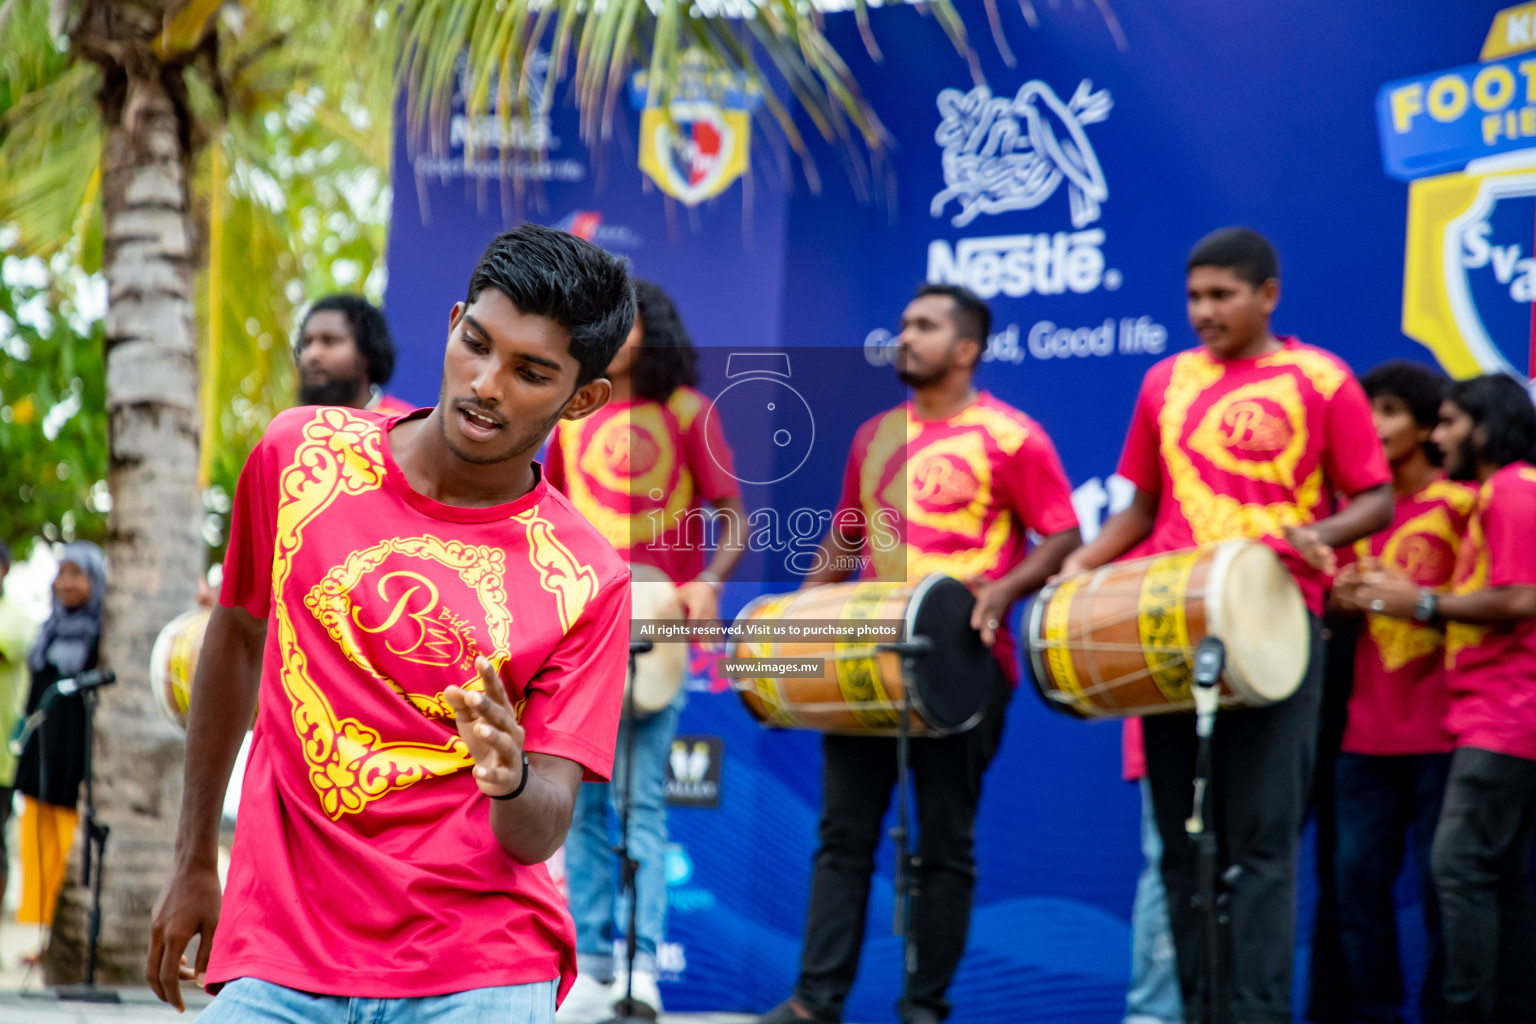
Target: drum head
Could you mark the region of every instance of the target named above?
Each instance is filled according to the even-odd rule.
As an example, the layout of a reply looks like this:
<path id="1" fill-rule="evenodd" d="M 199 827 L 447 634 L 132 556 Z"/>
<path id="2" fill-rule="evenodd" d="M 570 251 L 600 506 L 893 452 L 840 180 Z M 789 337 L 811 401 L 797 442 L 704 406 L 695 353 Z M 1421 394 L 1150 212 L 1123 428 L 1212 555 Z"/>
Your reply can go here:
<path id="1" fill-rule="evenodd" d="M 666 708 L 673 701 L 686 676 L 690 644 L 674 642 L 657 642 L 651 652 L 637 656 L 633 679 L 627 675 L 625 687 L 633 689 L 633 700 L 636 717 L 643 718 Z M 633 619 L 681 620 L 683 613 L 677 597 L 677 589 L 665 574 L 649 565 L 636 564 L 631 567 L 632 573 L 631 595 Z M 625 714 L 630 704 L 626 698 Z"/>
<path id="2" fill-rule="evenodd" d="M 980 634 L 970 627 L 970 618 L 975 602 L 974 596 L 964 584 L 954 578 L 942 577 L 925 583 L 915 596 L 915 613 L 909 616 L 909 633 L 930 637 L 934 648 L 917 662 L 916 695 L 928 720 L 941 729 L 956 730 L 973 724 L 984 708 L 993 679 L 992 653 L 982 642 Z"/>
<path id="3" fill-rule="evenodd" d="M 1227 653 L 1227 679 L 1234 692 L 1262 704 L 1287 699 L 1300 685 L 1310 657 L 1310 630 L 1307 607 L 1298 585 L 1272 548 L 1260 543 L 1240 542 L 1222 546 L 1213 564 L 1210 588 L 1218 592 L 1220 623 L 1212 623 L 1212 632 L 1222 637 Z"/>

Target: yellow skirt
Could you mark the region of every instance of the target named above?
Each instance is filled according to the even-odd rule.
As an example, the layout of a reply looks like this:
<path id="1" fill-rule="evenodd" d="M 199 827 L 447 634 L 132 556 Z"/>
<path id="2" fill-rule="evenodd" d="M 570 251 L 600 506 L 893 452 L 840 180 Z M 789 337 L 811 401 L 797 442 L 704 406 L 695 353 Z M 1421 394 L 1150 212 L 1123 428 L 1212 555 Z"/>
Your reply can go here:
<path id="1" fill-rule="evenodd" d="M 21 897 L 16 916 L 18 922 L 51 925 L 58 894 L 63 885 L 69 852 L 78 824 L 78 810 L 40 802 L 29 796 L 24 798 L 19 837 L 22 874 Z"/>

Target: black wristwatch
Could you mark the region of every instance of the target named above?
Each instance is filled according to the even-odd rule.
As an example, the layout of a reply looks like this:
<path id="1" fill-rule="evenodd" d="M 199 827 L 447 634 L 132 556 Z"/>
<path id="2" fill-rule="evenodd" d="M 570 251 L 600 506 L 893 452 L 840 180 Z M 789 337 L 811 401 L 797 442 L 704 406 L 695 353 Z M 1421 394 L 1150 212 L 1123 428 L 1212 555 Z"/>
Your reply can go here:
<path id="1" fill-rule="evenodd" d="M 1438 596 L 1434 591 L 1427 589 L 1422 589 L 1419 594 L 1414 606 L 1413 618 L 1420 623 L 1429 624 L 1434 622 L 1438 616 Z"/>

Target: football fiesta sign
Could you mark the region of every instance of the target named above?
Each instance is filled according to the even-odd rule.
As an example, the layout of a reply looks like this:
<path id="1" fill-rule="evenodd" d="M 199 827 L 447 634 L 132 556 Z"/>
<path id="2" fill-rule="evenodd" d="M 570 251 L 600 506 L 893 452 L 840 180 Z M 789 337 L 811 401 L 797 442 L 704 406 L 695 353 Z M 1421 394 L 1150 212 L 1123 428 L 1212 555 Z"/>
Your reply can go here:
<path id="1" fill-rule="evenodd" d="M 760 98 L 736 75 L 714 68 L 700 50 L 690 49 L 679 58 L 680 80 L 665 107 L 651 98 L 647 71 L 636 72 L 631 85 L 632 100 L 641 114 L 639 164 L 645 174 L 669 195 L 692 207 L 723 192 L 748 169 L 751 112 Z"/>
<path id="2" fill-rule="evenodd" d="M 1449 373 L 1462 378 L 1492 371 L 1511 374 L 1536 390 L 1536 323 L 1531 312 L 1536 296 L 1536 72 L 1536 3 L 1525 3 L 1497 13 L 1477 63 L 1387 83 L 1377 94 L 1377 119 L 1385 169 L 1390 176 L 1409 182 L 1402 330 L 1430 349 Z"/>

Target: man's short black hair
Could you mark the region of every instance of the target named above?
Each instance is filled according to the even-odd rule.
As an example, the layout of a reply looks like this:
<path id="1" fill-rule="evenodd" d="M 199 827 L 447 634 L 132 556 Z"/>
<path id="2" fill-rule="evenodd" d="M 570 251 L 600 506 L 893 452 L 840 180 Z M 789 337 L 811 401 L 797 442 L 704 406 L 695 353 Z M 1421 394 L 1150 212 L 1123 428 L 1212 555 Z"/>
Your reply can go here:
<path id="1" fill-rule="evenodd" d="M 1279 261 L 1272 244 L 1262 235 L 1251 229 L 1243 227 L 1227 227 L 1211 233 L 1199 241 L 1191 251 L 1187 259 L 1186 274 L 1201 265 L 1228 269 L 1241 279 L 1256 288 L 1270 280 L 1279 278 Z"/>
<path id="2" fill-rule="evenodd" d="M 1522 385 L 1506 374 L 1490 374 L 1453 383 L 1445 398 L 1469 415 L 1475 427 L 1482 426 L 1487 440 L 1475 449 L 1478 459 L 1501 467 L 1520 460 L 1536 460 L 1536 412 L 1530 396 Z"/>
<path id="3" fill-rule="evenodd" d="M 1416 422 L 1420 427 L 1433 427 L 1438 423 L 1440 407 L 1450 381 L 1442 372 L 1425 364 L 1409 360 L 1392 360 L 1376 366 L 1361 378 L 1360 383 L 1368 398 L 1374 399 L 1381 396 L 1391 396 L 1399 399 L 1407 405 Z"/>
<path id="4" fill-rule="evenodd" d="M 338 311 L 346 317 L 358 350 L 364 359 L 370 384 L 382 387 L 391 379 L 396 359 L 396 353 L 386 319 L 381 311 L 360 295 L 347 293 L 339 293 L 323 297 L 312 304 L 306 313 L 299 333 L 315 313 L 325 311 Z"/>
<path id="5" fill-rule="evenodd" d="M 553 319 L 570 333 L 570 353 L 579 363 L 578 387 L 601 376 L 627 337 L 637 314 L 634 294 L 624 263 L 599 247 L 565 231 L 528 223 L 498 235 L 488 246 L 471 275 L 466 301 L 472 304 L 487 287 L 502 292 L 521 313 Z"/>
<path id="6" fill-rule="evenodd" d="M 695 387 L 698 383 L 697 353 L 672 301 L 665 291 L 652 282 L 636 277 L 633 281 L 643 333 L 641 345 L 632 370 L 633 391 L 644 399 L 661 402 L 667 401 L 679 386 Z"/>
<path id="7" fill-rule="evenodd" d="M 1438 423 L 1440 407 L 1449 383 L 1445 375 L 1435 368 L 1410 360 L 1392 360 L 1372 368 L 1359 382 L 1369 399 L 1388 396 L 1398 399 L 1406 405 L 1418 426 L 1431 429 Z M 1431 441 L 1425 441 L 1424 449 L 1432 464 L 1438 466 L 1443 460 L 1443 451 Z"/>
<path id="8" fill-rule="evenodd" d="M 953 303 L 951 317 L 958 336 L 976 338 L 984 350 L 990 335 L 991 314 L 988 306 L 976 293 L 962 286 L 939 284 L 925 284 L 917 290 L 914 299 L 932 295 L 948 297 Z"/>

